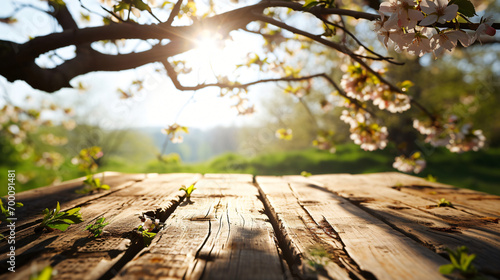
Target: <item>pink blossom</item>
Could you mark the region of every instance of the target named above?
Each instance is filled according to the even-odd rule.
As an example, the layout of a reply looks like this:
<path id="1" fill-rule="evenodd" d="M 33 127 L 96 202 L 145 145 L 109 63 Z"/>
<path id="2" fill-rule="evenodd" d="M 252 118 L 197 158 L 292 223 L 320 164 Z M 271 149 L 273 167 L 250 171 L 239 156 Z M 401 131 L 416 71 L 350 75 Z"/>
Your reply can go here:
<path id="1" fill-rule="evenodd" d="M 411 37 L 411 42 L 408 46 L 407 49 L 408 53 L 417 55 L 420 57 L 424 55 L 424 54 L 432 51 L 430 42 L 431 43 L 430 39 L 432 35 L 433 30 L 431 28 L 427 28 L 423 27 L 421 31 L 418 31 L 411 33 L 404 34 L 403 37 L 407 37 L 409 40 Z"/>
<path id="2" fill-rule="evenodd" d="M 496 34 L 496 30 L 492 27 L 491 26 L 491 20 L 487 19 L 487 20 L 481 23 L 476 30 L 471 40 L 471 44 L 477 40 L 479 40 L 481 43 L 480 36 L 485 34 L 490 36 L 494 36 Z"/>
<path id="3" fill-rule="evenodd" d="M 409 96 L 395 92 L 390 90 L 389 86 L 383 84 L 379 84 L 381 85 L 377 85 L 376 90 L 372 93 L 373 104 L 377 106 L 381 109 L 384 110 L 384 109 L 394 113 L 402 112 L 407 110 L 411 108 Z"/>
<path id="4" fill-rule="evenodd" d="M 415 156 L 415 154 L 408 158 L 403 155 L 395 158 L 395 162 L 393 163 L 393 167 L 402 172 L 408 173 L 413 172 L 416 174 L 420 173 L 425 167 L 426 165 L 426 161 L 419 156 Z"/>
<path id="5" fill-rule="evenodd" d="M 431 25 L 437 22 L 442 24 L 449 21 L 453 20 L 457 15 L 458 9 L 458 5 L 454 4 L 448 5 L 448 0 L 433 0 L 435 1 L 427 0 L 422 0 L 420 6 L 423 12 L 428 15 L 420 22 L 420 25 L 425 26 Z"/>
<path id="6" fill-rule="evenodd" d="M 470 36 L 466 33 L 460 30 L 451 30 L 453 31 L 440 32 L 431 37 L 431 44 L 435 57 L 438 57 L 443 54 L 445 50 L 451 52 L 456 46 L 459 40 L 463 46 L 466 47 L 470 45 L 471 40 Z"/>

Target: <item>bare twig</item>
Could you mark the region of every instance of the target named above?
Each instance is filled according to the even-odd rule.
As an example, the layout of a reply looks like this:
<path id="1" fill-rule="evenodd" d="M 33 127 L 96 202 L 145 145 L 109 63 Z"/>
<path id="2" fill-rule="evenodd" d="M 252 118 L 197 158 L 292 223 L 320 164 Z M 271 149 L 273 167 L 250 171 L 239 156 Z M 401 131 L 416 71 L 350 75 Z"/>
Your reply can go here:
<path id="1" fill-rule="evenodd" d="M 367 47 L 351 32 L 344 27 L 334 23 L 327 20 L 323 20 L 325 23 L 341 29 L 353 39 L 356 43 L 362 47 L 368 52 L 376 56 L 377 57 L 369 57 L 365 56 L 357 55 L 356 56 L 368 59 L 375 60 L 382 60 L 397 65 L 404 65 L 404 63 L 397 62 L 393 61 L 394 57 L 385 57 L 372 50 Z"/>
<path id="2" fill-rule="evenodd" d="M 101 7 L 101 8 L 115 18 L 119 21 L 122 22 L 127 22 L 124 20 L 119 16 L 113 12 L 109 10 L 102 6 Z"/>
<path id="3" fill-rule="evenodd" d="M 318 74 L 306 76 L 298 77 L 291 76 L 285 77 L 276 78 L 262 79 L 256 81 L 245 83 L 223 83 L 219 82 L 215 83 L 207 83 L 199 84 L 192 86 L 185 86 L 180 83 L 177 77 L 177 73 L 171 64 L 167 61 L 162 61 L 163 64 L 167 72 L 167 74 L 172 81 L 175 87 L 180 90 L 185 91 L 193 91 L 202 89 L 210 87 L 215 87 L 231 89 L 244 89 L 254 85 L 264 83 L 285 81 L 286 82 L 294 82 L 308 80 L 318 77 L 321 77 L 325 74 Z"/>

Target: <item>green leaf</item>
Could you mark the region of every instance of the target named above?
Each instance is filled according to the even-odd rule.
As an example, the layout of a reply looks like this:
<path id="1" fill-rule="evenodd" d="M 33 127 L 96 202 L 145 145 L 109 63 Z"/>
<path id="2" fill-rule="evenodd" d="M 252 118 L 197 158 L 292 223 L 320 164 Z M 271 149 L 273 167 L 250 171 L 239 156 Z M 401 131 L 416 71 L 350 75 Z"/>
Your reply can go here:
<path id="1" fill-rule="evenodd" d="M 47 227 L 54 229 L 57 229 L 63 231 L 63 232 L 66 231 L 70 224 L 64 223 L 66 222 L 59 221 L 55 221 L 48 224 L 47 223 Z"/>
<path id="2" fill-rule="evenodd" d="M 310 177 L 312 174 L 311 173 L 306 171 L 302 171 L 301 174 L 301 176 L 306 177 Z"/>
<path id="3" fill-rule="evenodd" d="M 447 264 L 445 265 L 441 265 L 439 268 L 439 272 L 442 274 L 449 274 L 454 273 L 452 272 L 456 269 L 455 268 L 453 264 Z"/>
<path id="4" fill-rule="evenodd" d="M 31 275 L 29 279 L 32 280 L 48 280 L 52 279 L 53 268 L 50 266 L 46 266 L 46 267 L 42 269 L 43 270 L 34 275 Z"/>
<path id="5" fill-rule="evenodd" d="M 464 15 L 464 16 L 471 17 L 475 16 L 476 14 L 475 8 L 472 2 L 468 0 L 451 0 L 448 4 L 448 5 L 455 4 L 459 7 L 458 12 Z"/>
<path id="6" fill-rule="evenodd" d="M 456 254 L 449 254 L 449 256 L 451 263 L 454 267 L 458 268 L 460 267 L 457 256 L 454 255 Z"/>
<path id="7" fill-rule="evenodd" d="M 108 185 L 102 185 L 101 184 L 100 189 L 109 190 L 110 188 L 110 186 Z"/>
<path id="8" fill-rule="evenodd" d="M 60 205 L 57 201 L 57 206 L 55 210 L 50 211 L 46 208 L 43 212 L 45 216 L 44 217 L 41 224 L 35 228 L 36 233 L 41 229 L 47 228 L 58 229 L 64 232 L 68 228 L 70 224 L 74 224 L 83 222 L 79 207 L 71 209 L 65 212 L 60 210 Z"/>
<path id="9" fill-rule="evenodd" d="M 126 3 L 123 1 L 121 1 L 121 2 L 114 6 L 113 9 L 115 13 L 118 12 L 119 12 L 123 10 L 128 10 L 130 8 L 130 4 Z M 82 155 L 82 152 L 79 154 Z"/>
<path id="10" fill-rule="evenodd" d="M 471 265 L 472 261 L 476 258 L 476 255 L 474 254 L 472 254 L 468 256 L 466 255 L 463 262 L 462 267 L 465 272 L 467 272 L 472 269 Z"/>
<path id="11" fill-rule="evenodd" d="M 151 8 L 146 4 L 140 0 L 133 0 L 132 3 L 133 6 L 142 11 L 147 10 L 145 11 L 151 12 Z"/>
<path id="12" fill-rule="evenodd" d="M 144 244 L 147 248 L 149 246 L 156 235 L 156 233 L 151 232 L 147 231 L 143 231 L 142 233 Z"/>
<path id="13" fill-rule="evenodd" d="M 318 5 L 319 3 L 318 1 L 312 0 L 307 0 L 303 6 L 304 9 L 309 9 L 313 7 Z"/>

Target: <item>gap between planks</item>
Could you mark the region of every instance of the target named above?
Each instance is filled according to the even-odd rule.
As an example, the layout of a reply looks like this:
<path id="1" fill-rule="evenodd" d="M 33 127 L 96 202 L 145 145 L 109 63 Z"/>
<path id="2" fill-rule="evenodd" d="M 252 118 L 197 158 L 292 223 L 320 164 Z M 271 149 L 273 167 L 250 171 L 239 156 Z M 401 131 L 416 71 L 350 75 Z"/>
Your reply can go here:
<path id="1" fill-rule="evenodd" d="M 115 265 L 125 258 L 132 258 L 140 250 L 131 245 L 131 232 L 141 222 L 138 218 L 141 213 L 159 208 L 167 208 L 180 201 L 182 193 L 178 191 L 180 185 L 195 183 L 199 175 L 194 174 L 175 174 L 171 175 L 163 175 L 152 178 L 121 188 L 114 192 L 112 196 L 102 196 L 84 203 L 80 209 L 85 222 L 80 224 L 73 225 L 64 233 L 57 231 L 41 234 L 33 234 L 34 225 L 19 232 L 19 237 L 29 241 L 22 247 L 16 248 L 18 264 L 14 278 L 10 275 L 1 275 L 0 279 L 27 279 L 33 267 L 42 268 L 50 263 L 58 272 L 55 279 L 98 279 L 113 269 L 120 269 Z M 111 222 L 105 229 L 106 233 L 100 238 L 93 239 L 88 237 L 88 232 L 84 231 L 85 225 L 103 215 Z M 70 208 L 62 208 L 66 210 Z"/>
<path id="2" fill-rule="evenodd" d="M 167 221 L 166 226 L 157 236 L 151 245 L 140 252 L 137 258 L 127 264 L 115 279 L 257 279 L 287 279 L 289 274 L 286 265 L 283 265 L 275 243 L 273 230 L 264 213 L 264 206 L 258 198 L 257 189 L 251 184 L 252 176 L 246 179 L 236 175 L 228 176 L 209 175 L 202 179 L 194 186 L 198 189 L 192 195 L 193 204 L 180 205 Z"/>

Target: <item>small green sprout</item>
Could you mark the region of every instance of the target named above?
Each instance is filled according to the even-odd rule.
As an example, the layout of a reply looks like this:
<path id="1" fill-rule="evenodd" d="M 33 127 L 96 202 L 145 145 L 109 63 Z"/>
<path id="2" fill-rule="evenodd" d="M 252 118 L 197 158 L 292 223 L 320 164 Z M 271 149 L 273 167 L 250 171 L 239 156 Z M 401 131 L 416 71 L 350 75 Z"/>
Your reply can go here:
<path id="1" fill-rule="evenodd" d="M 182 190 L 185 191 L 185 196 L 188 201 L 190 201 L 191 193 L 197 188 L 194 188 L 194 184 L 190 185 L 187 189 L 185 185 L 181 185 L 183 186 L 178 190 Z"/>
<path id="2" fill-rule="evenodd" d="M 51 266 L 45 266 L 41 271 L 32 273 L 29 279 L 32 280 L 51 280 L 53 275 L 55 275 L 55 272 Z"/>
<path id="3" fill-rule="evenodd" d="M 438 201 L 437 206 L 440 207 L 453 207 L 453 204 L 449 201 L 444 198 L 442 198 Z"/>
<path id="4" fill-rule="evenodd" d="M 143 242 L 145 247 L 148 247 L 151 243 L 154 238 L 159 231 L 164 225 L 158 220 L 160 219 L 154 219 L 153 221 L 153 218 L 146 215 L 144 215 L 140 217 L 142 224 L 137 227 L 136 232 L 140 234 L 143 238 Z"/>
<path id="5" fill-rule="evenodd" d="M 80 212 L 80 207 L 74 208 L 67 211 L 61 211 L 59 202 L 57 202 L 56 208 L 51 211 L 47 208 L 43 211 L 44 217 L 40 225 L 35 228 L 35 232 L 39 233 L 45 229 L 49 231 L 53 231 L 54 229 L 58 229 L 62 231 L 66 231 L 68 227 L 72 224 L 77 224 L 83 222 L 82 216 Z"/>
<path id="6" fill-rule="evenodd" d="M 6 203 L 6 208 L 2 199 L 0 199 L 0 222 L 5 223 L 10 221 L 9 216 L 13 216 L 14 215 L 14 211 L 13 207 L 18 208 L 24 206 L 22 203 L 18 202 L 16 202 L 13 206 L 8 206 L 8 203 Z"/>
<path id="7" fill-rule="evenodd" d="M 450 264 L 443 265 L 439 267 L 440 273 L 445 275 L 453 273 L 457 269 L 461 275 L 467 278 L 471 278 L 477 275 L 477 270 L 471 262 L 476 258 L 475 254 L 468 255 L 468 248 L 465 246 L 461 246 L 456 249 L 456 251 L 451 250 L 446 247 L 446 251 L 449 253 L 449 257 L 451 262 Z"/>
<path id="8" fill-rule="evenodd" d="M 106 217 L 100 217 L 102 218 L 97 219 L 94 224 L 88 224 L 85 229 L 89 231 L 91 235 L 95 236 L 93 237 L 98 237 L 102 234 L 103 230 L 104 227 L 109 224 L 109 222 L 105 223 L 104 224 L 105 218 Z"/>
<path id="9" fill-rule="evenodd" d="M 309 251 L 310 256 L 307 260 L 308 264 L 315 270 L 322 269 L 328 263 L 330 258 L 328 253 L 324 248 L 319 246 L 315 246 L 310 248 Z"/>
<path id="10" fill-rule="evenodd" d="M 306 171 L 302 171 L 301 174 L 301 176 L 306 177 L 310 177 L 312 174 L 311 173 Z"/>
<path id="11" fill-rule="evenodd" d="M 93 175 L 87 175 L 87 179 L 83 181 L 86 186 L 86 187 L 80 190 L 76 190 L 75 192 L 79 194 L 86 194 L 91 193 L 95 191 L 102 190 L 108 190 L 110 189 L 109 185 L 101 184 L 101 182 L 99 178 L 94 178 Z"/>
<path id="12" fill-rule="evenodd" d="M 434 176 L 430 174 L 426 177 L 426 180 L 429 182 L 437 182 L 437 177 Z"/>
<path id="13" fill-rule="evenodd" d="M 149 246 L 156 235 L 157 233 L 146 231 L 143 226 L 139 226 L 137 229 L 137 231 L 141 234 L 143 238 L 144 246 L 147 247 Z"/>

